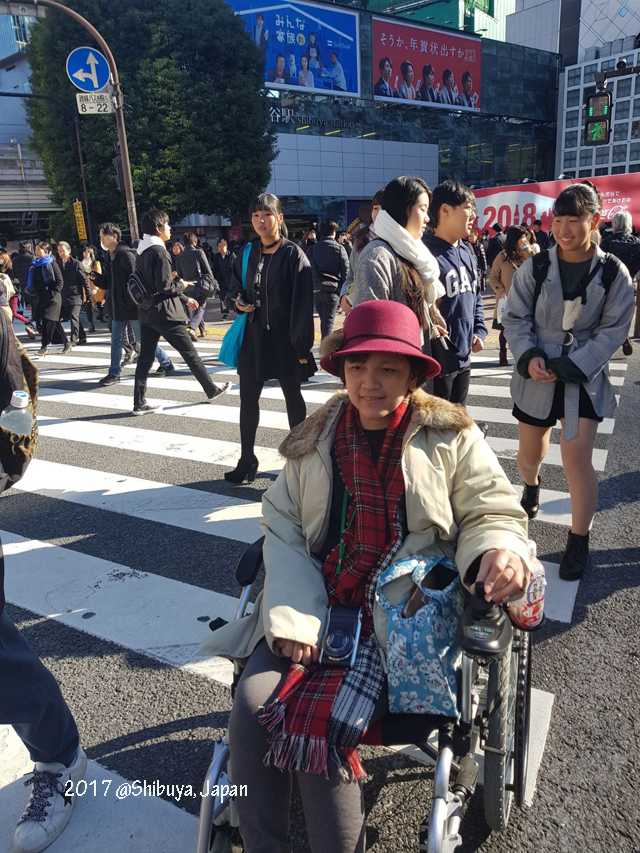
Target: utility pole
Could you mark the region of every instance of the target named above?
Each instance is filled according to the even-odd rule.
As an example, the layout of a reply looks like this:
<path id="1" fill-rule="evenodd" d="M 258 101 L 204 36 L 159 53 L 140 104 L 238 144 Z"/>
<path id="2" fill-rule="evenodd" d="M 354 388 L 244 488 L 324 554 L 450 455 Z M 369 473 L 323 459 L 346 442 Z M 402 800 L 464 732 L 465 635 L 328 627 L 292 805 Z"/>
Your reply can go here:
<path id="1" fill-rule="evenodd" d="M 114 56 L 108 44 L 99 32 L 88 20 L 72 9 L 57 0 L 27 0 L 21 4 L 25 9 L 24 15 L 28 6 L 34 7 L 35 17 L 42 17 L 38 13 L 39 8 L 46 7 L 55 9 L 69 16 L 84 28 L 90 34 L 106 57 L 109 64 L 112 81 L 114 105 L 122 175 L 123 186 L 126 202 L 131 240 L 139 240 L 139 232 L 131 170 L 124 114 L 124 97 Z M 0 10 L 3 5 L 12 6 L 16 4 L 0 4 Z"/>
<path id="2" fill-rule="evenodd" d="M 94 235 L 91 215 L 89 207 L 89 199 L 87 190 L 84 155 L 81 143 L 80 128 L 80 122 L 77 112 L 74 116 L 74 123 L 80 171 L 83 194 L 83 199 L 86 213 L 89 242 L 93 242 Z"/>

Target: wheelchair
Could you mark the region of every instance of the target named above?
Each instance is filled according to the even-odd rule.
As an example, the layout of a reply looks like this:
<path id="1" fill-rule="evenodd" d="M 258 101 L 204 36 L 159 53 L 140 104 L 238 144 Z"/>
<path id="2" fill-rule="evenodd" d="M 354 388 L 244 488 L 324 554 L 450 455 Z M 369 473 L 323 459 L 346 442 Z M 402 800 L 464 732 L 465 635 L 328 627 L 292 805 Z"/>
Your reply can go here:
<path id="1" fill-rule="evenodd" d="M 466 593 L 466 602 L 459 629 L 462 659 L 458 675 L 458 719 L 434 715 L 390 714 L 382 719 L 382 742 L 373 745 L 389 746 L 415 745 L 435 762 L 431 810 L 421 826 L 417 848 L 424 853 L 453 853 L 462 843 L 461 824 L 471 799 L 481 787 L 485 820 L 492 831 L 503 831 L 508 823 L 512 806 L 524 804 L 527 773 L 531 693 L 531 635 L 514 627 L 502 607 L 485 602 L 482 584 L 477 584 L 473 594 Z M 215 742 L 211 761 L 203 784 L 196 853 L 243 853 L 234 799 L 224 791 L 231 786 L 228 770 L 229 746 L 226 737 Z M 238 564 L 236 578 L 242 589 L 235 620 L 247 614 L 252 586 L 262 566 L 262 542 L 261 538 L 247 549 Z M 232 694 L 242 671 L 241 666 L 235 661 Z M 209 625 L 214 630 L 225 624 L 225 620 L 215 619 Z M 484 763 L 483 780 L 479 785 L 480 763 Z M 203 795 L 214 790 L 219 792 L 217 797 Z M 437 731 L 437 746 L 432 736 Z"/>

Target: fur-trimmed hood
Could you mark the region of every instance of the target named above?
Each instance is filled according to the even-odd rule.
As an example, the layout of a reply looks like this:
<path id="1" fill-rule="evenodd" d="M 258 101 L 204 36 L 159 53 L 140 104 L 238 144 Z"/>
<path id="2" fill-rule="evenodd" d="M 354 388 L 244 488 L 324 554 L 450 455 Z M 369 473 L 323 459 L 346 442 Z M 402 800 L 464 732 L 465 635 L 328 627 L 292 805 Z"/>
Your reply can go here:
<path id="1" fill-rule="evenodd" d="M 411 396 L 413 410 L 405 441 L 409 440 L 419 429 L 426 428 L 459 432 L 472 426 L 474 422 L 463 406 L 446 401 L 428 394 L 418 388 Z M 304 421 L 292 429 L 279 448 L 281 455 L 287 459 L 299 459 L 311 453 L 322 438 L 327 435 L 337 418 L 343 404 L 347 399 L 347 391 L 340 391 Z"/>

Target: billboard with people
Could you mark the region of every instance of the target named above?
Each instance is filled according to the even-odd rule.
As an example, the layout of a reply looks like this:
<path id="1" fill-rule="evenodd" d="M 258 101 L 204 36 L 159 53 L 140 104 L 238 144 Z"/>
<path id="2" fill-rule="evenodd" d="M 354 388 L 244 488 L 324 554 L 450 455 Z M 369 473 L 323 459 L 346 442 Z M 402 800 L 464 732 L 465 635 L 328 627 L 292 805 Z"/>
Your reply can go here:
<path id="1" fill-rule="evenodd" d="M 543 229 L 549 232 L 552 219 L 552 208 L 555 199 L 564 188 L 578 181 L 569 179 L 478 189 L 473 190 L 477 200 L 478 219 L 477 224 L 479 229 L 489 228 L 497 222 L 504 228 L 514 225 L 523 224 L 531 226 L 537 219 L 541 220 Z M 623 174 L 594 177 L 589 179 L 598 189 L 602 197 L 603 208 L 602 216 L 605 221 L 610 221 L 615 214 L 627 211 L 631 213 L 635 227 L 640 229 L 640 173 Z"/>
<path id="2" fill-rule="evenodd" d="M 375 17 L 372 22 L 373 56 L 372 60 L 374 95 L 375 100 L 408 102 L 418 106 L 480 111 L 481 71 L 481 39 Z"/>
<path id="3" fill-rule="evenodd" d="M 292 89 L 308 92 L 356 97 L 360 95 L 359 38 L 359 16 L 356 12 L 305 2 L 276 2 L 267 6 L 254 0 L 226 0 L 243 20 L 247 31 L 262 53 L 264 60 L 264 81 L 269 88 Z"/>

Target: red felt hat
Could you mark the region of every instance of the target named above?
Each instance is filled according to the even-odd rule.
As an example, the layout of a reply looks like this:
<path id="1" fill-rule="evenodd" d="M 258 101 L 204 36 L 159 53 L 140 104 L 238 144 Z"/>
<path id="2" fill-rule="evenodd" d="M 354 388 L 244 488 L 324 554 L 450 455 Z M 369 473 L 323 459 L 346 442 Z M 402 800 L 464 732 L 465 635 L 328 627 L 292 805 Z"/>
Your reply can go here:
<path id="1" fill-rule="evenodd" d="M 360 304 L 350 312 L 341 331 L 323 340 L 321 365 L 324 370 L 336 376 L 340 375 L 340 359 L 348 355 L 358 353 L 390 353 L 407 356 L 423 363 L 425 370 L 425 380 L 439 375 L 441 368 L 439 362 L 423 353 L 421 329 L 415 313 L 405 305 L 398 302 L 386 300 L 372 300 Z"/>

